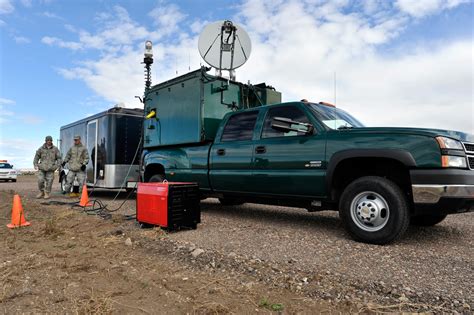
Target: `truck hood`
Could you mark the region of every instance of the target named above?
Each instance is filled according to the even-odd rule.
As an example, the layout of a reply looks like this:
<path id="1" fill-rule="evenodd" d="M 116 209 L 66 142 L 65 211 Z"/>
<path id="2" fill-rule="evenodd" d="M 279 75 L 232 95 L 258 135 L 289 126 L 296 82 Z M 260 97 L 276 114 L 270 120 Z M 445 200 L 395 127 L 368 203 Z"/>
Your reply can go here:
<path id="1" fill-rule="evenodd" d="M 336 132 L 342 132 L 354 134 L 361 133 L 384 133 L 382 134 L 390 133 L 418 135 L 422 135 L 431 137 L 442 136 L 448 137 L 457 140 L 466 142 L 474 142 L 474 135 L 458 131 L 446 130 L 438 129 L 418 128 L 396 127 L 362 127 L 364 128 L 342 129 Z"/>

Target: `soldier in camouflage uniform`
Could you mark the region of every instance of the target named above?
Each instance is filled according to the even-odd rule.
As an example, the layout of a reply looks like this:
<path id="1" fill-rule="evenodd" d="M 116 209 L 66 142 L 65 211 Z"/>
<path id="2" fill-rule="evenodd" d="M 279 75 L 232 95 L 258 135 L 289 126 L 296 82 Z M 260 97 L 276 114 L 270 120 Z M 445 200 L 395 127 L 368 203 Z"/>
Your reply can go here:
<path id="1" fill-rule="evenodd" d="M 89 156 L 87 148 L 81 143 L 81 137 L 77 134 L 74 138 L 74 146 L 71 147 L 67 153 L 63 161 L 62 166 L 64 167 L 67 162 L 69 171 L 67 175 L 65 188 L 64 189 L 63 194 L 69 192 L 76 176 L 79 184 L 79 193 L 81 193 L 83 184 L 85 183 L 86 173 L 85 174 L 86 166 L 89 161 Z"/>
<path id="2" fill-rule="evenodd" d="M 59 150 L 52 144 L 53 140 L 51 136 L 47 136 L 45 139 L 45 143 L 37 150 L 33 162 L 35 170 L 39 170 L 38 175 L 38 187 L 40 192 L 35 198 L 40 198 L 49 199 L 50 197 L 51 190 L 54 177 L 54 171 L 58 169 L 61 160 L 61 156 Z"/>

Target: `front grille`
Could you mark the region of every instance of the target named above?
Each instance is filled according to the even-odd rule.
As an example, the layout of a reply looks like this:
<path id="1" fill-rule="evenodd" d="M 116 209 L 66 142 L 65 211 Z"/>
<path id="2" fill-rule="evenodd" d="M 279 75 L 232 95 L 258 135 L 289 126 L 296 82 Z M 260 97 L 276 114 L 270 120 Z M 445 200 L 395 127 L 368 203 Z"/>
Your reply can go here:
<path id="1" fill-rule="evenodd" d="M 474 170 L 474 156 L 468 156 L 468 160 L 469 168 L 472 170 Z"/>
<path id="2" fill-rule="evenodd" d="M 463 143 L 463 144 L 465 148 L 466 152 L 474 153 L 474 143 Z"/>

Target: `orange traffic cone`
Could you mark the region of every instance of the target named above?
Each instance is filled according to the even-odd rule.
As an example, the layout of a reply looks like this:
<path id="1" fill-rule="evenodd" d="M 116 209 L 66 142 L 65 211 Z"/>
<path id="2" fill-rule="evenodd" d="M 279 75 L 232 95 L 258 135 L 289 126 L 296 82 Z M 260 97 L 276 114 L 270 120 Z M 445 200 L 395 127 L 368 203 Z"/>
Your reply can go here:
<path id="1" fill-rule="evenodd" d="M 83 207 L 90 206 L 92 206 L 91 202 L 90 204 L 89 202 L 87 188 L 88 187 L 84 184 L 83 186 L 82 193 L 79 205 Z"/>
<path id="2" fill-rule="evenodd" d="M 23 207 L 22 206 L 20 196 L 17 194 L 15 194 L 13 199 L 12 214 L 11 224 L 6 225 L 9 228 L 15 228 L 23 226 L 28 226 L 31 224 L 25 220 Z"/>

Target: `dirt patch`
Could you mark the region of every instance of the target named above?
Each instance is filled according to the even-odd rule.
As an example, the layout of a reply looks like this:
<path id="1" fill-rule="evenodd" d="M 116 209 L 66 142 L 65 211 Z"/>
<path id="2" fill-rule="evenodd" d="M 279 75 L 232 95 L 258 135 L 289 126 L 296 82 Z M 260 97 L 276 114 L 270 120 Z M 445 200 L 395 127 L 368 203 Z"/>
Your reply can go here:
<path id="1" fill-rule="evenodd" d="M 286 289 L 269 285 L 239 271 L 225 268 L 206 268 L 204 256 L 208 258 L 213 254 L 208 252 L 200 255 L 169 240 L 167 233 L 159 229 L 141 230 L 133 220 L 125 220 L 122 215 L 115 215 L 114 220 L 104 220 L 96 216 L 88 216 L 79 209 L 66 205 L 43 205 L 44 200 L 35 200 L 27 195 L 22 197 L 22 203 L 31 226 L 12 230 L 6 228 L 10 215 L 13 191 L 0 191 L 1 216 L 0 241 L 0 310 L 4 313 L 62 313 L 69 312 L 81 314 L 90 313 L 189 313 L 206 314 L 270 312 L 301 313 L 310 313 L 326 311 L 350 311 L 352 306 L 334 304 L 317 299 L 309 299 Z"/>
<path id="2" fill-rule="evenodd" d="M 201 202 L 202 222 L 197 229 L 168 233 L 158 228 L 141 230 L 133 218 L 135 211 L 134 195 L 128 202 L 125 193 L 117 195 L 113 192 L 94 191 L 91 198 L 100 200 L 115 212 L 99 216 L 72 205 L 76 200 L 66 198 L 58 193 L 59 185 L 55 183 L 52 202 L 36 199 L 36 177 L 20 176 L 17 183 L 2 183 L 0 189 L 0 312 L 7 313 L 178 313 L 214 314 L 239 313 L 344 313 L 353 312 L 373 313 L 410 311 L 438 313 L 469 312 L 474 308 L 472 291 L 474 260 L 472 253 L 474 234 L 473 213 L 450 216 L 439 226 L 428 228 L 411 228 L 403 240 L 388 246 L 376 246 L 354 242 L 346 235 L 336 214 L 332 212 L 311 213 L 289 208 L 248 204 L 235 207 L 223 206 L 213 199 Z M 13 230 L 7 229 L 14 193 L 20 194 L 30 227 Z"/>

